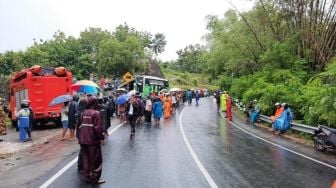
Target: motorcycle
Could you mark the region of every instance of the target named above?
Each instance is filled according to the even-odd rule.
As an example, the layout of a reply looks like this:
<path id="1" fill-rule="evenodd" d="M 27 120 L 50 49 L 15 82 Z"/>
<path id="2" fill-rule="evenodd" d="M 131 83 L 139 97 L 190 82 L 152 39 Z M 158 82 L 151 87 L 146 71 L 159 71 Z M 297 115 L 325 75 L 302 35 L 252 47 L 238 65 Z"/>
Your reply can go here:
<path id="1" fill-rule="evenodd" d="M 319 151 L 325 151 L 328 149 L 336 149 L 336 129 L 335 129 L 321 125 L 319 125 L 318 128 L 319 129 L 315 131 L 314 140 L 314 144 L 315 148 Z"/>

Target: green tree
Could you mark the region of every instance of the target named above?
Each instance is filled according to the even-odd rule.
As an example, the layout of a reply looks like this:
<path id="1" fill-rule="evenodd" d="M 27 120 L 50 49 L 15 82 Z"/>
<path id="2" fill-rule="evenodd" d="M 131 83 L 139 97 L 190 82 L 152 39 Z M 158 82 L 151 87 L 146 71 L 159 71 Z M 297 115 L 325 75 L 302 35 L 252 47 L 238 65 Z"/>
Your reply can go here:
<path id="1" fill-rule="evenodd" d="M 167 42 L 163 33 L 157 33 L 152 40 L 151 47 L 152 50 L 156 56 L 160 53 L 162 53 L 164 50 L 164 48 L 167 43 Z"/>
<path id="2" fill-rule="evenodd" d="M 134 73 L 138 62 L 143 56 L 144 50 L 143 52 L 142 44 L 140 39 L 134 36 L 129 36 L 123 41 L 119 41 L 118 38 L 113 38 L 102 42 L 99 49 L 98 60 L 99 58 L 98 69 L 99 73 L 104 74 L 109 74 L 113 73 L 114 76 L 120 77 L 128 71 Z"/>

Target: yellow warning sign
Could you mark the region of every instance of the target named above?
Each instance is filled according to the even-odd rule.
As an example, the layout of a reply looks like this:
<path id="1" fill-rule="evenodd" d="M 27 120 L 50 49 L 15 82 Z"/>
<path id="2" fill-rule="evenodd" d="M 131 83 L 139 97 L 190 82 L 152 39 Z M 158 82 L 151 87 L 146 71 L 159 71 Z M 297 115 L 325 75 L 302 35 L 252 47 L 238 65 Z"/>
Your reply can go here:
<path id="1" fill-rule="evenodd" d="M 128 83 L 129 82 L 133 80 L 134 78 L 132 74 L 128 72 L 127 73 L 123 75 L 123 80 Z"/>

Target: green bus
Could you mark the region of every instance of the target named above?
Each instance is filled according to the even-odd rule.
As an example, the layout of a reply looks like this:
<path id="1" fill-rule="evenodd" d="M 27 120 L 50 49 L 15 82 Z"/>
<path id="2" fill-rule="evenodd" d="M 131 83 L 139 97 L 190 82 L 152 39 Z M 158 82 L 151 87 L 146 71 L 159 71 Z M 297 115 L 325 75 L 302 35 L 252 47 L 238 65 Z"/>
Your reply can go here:
<path id="1" fill-rule="evenodd" d="M 153 76 L 141 75 L 139 76 L 135 76 L 135 79 L 133 85 L 135 90 L 138 91 L 144 97 L 148 96 L 151 92 L 159 92 L 163 90 L 164 89 L 168 90 L 169 86 L 169 81 L 165 79 Z"/>

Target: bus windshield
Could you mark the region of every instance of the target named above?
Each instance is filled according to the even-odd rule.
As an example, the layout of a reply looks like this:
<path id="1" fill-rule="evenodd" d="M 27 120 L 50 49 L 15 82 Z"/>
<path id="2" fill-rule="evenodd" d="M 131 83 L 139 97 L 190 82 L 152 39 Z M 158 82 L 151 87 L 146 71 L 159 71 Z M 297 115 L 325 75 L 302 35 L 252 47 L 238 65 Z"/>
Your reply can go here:
<path id="1" fill-rule="evenodd" d="M 168 80 L 157 77 L 149 76 L 137 76 L 135 80 L 136 80 L 136 90 L 138 90 L 143 96 L 147 96 L 152 92 L 158 92 L 162 90 L 162 89 L 166 89 L 169 87 L 169 83 Z"/>

